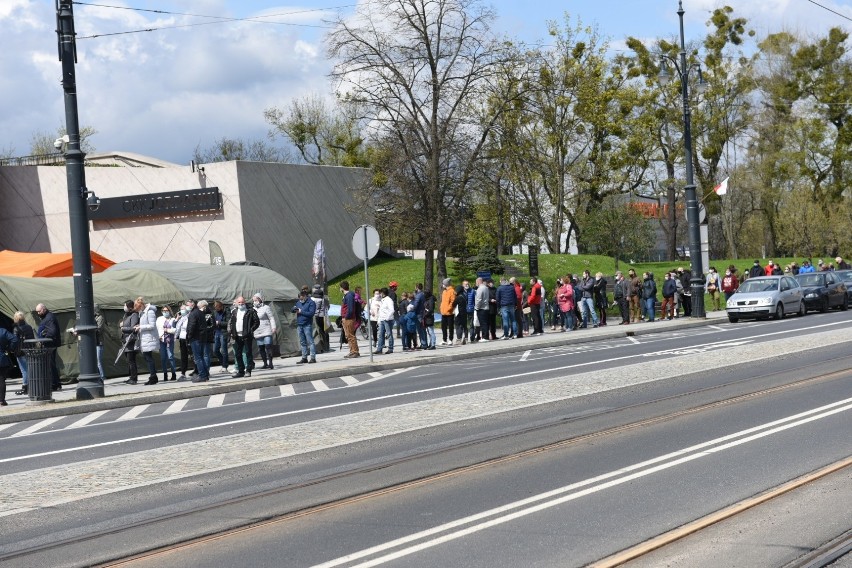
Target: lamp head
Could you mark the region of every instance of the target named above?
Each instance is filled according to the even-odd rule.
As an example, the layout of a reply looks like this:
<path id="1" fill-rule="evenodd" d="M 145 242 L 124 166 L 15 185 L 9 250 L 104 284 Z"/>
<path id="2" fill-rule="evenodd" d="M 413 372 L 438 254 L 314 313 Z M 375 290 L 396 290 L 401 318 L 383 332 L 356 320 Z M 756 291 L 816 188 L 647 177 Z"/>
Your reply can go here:
<path id="1" fill-rule="evenodd" d="M 668 63 L 665 59 L 661 59 L 660 66 L 660 70 L 658 74 L 657 79 L 660 85 L 665 86 L 669 85 L 674 78 L 668 67 Z"/>

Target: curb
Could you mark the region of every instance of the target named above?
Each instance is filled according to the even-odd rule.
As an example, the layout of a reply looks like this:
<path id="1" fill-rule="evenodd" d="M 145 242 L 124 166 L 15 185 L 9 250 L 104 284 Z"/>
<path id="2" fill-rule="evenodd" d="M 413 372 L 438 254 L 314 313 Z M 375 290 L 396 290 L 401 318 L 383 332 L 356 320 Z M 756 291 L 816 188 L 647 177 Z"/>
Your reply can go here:
<path id="1" fill-rule="evenodd" d="M 36 407 L 16 408 L 0 412 L 0 425 L 4 424 L 98 411 L 222 394 L 239 391 L 333 378 L 346 374 L 359 374 L 486 357 L 566 344 L 566 337 L 561 333 L 546 333 L 532 338 L 525 336 L 523 342 L 511 341 L 504 345 L 501 340 L 491 341 L 487 347 L 477 344 L 477 349 L 462 351 L 455 349 L 430 352 L 416 352 L 415 358 L 395 359 L 384 362 L 353 362 L 349 360 L 345 367 L 340 366 L 303 373 L 297 375 L 269 376 L 240 380 L 235 379 L 222 384 L 208 385 L 193 384 L 192 388 L 183 388 L 153 393 L 137 393 L 107 396 L 101 399 L 60 401 Z M 703 319 L 682 318 L 683 321 L 666 321 L 664 326 L 634 325 L 624 329 L 617 326 L 598 328 L 598 332 L 569 335 L 572 345 L 622 337 L 652 334 L 660 331 L 687 329 L 727 321 L 723 318 L 708 317 Z"/>

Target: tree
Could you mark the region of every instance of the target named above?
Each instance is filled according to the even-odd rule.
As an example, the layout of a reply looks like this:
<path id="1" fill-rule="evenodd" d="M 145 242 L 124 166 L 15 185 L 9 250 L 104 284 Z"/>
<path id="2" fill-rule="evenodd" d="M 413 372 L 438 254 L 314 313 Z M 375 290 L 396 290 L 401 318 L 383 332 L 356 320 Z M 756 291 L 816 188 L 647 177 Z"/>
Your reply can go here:
<path id="1" fill-rule="evenodd" d="M 54 144 L 57 138 L 61 138 L 67 134 L 65 126 L 60 126 L 54 134 L 39 131 L 32 134 L 30 144 L 30 156 L 45 156 L 57 153 L 59 151 Z M 80 129 L 80 148 L 84 153 L 89 154 L 95 152 L 95 147 L 92 145 L 91 138 L 98 133 L 92 126 L 85 126 Z"/>
<path id="2" fill-rule="evenodd" d="M 216 140 L 208 147 L 202 148 L 200 144 L 196 146 L 193 156 L 193 160 L 198 163 L 210 163 L 236 160 L 266 162 L 293 162 L 288 151 L 271 146 L 263 140 L 248 140 L 237 138 L 222 137 Z"/>
<path id="3" fill-rule="evenodd" d="M 621 196 L 610 195 L 603 200 L 599 207 L 594 208 L 586 214 L 584 234 L 584 239 L 589 252 L 621 259 L 636 259 L 646 257 L 653 246 L 655 238 L 653 224 L 639 210 L 634 208 Z"/>
<path id="4" fill-rule="evenodd" d="M 453 226 L 457 211 L 469 186 L 487 135 L 499 115 L 511 101 L 487 105 L 500 99 L 492 94 L 497 91 L 500 65 L 511 53 L 491 35 L 490 27 L 495 15 L 478 0 L 376 0 L 359 6 L 354 17 L 339 17 L 327 39 L 328 52 L 336 62 L 331 75 L 341 99 L 361 109 L 379 156 L 381 177 L 387 181 L 380 205 L 387 214 L 411 220 L 410 228 L 426 250 L 424 282 L 434 283 L 434 250 L 442 260 L 450 243 L 447 228 Z M 438 277 L 446 276 L 446 263 L 439 263 Z"/>
<path id="5" fill-rule="evenodd" d="M 332 165 L 352 167 L 369 167 L 370 163 L 361 133 L 362 127 L 357 117 L 357 105 L 342 103 L 335 109 L 329 109 L 323 98 L 315 94 L 304 98 L 293 100 L 288 111 L 283 111 L 276 107 L 267 108 L 264 113 L 265 120 L 273 127 L 269 134 L 272 139 L 282 135 L 295 146 L 306 163 L 317 165 Z"/>

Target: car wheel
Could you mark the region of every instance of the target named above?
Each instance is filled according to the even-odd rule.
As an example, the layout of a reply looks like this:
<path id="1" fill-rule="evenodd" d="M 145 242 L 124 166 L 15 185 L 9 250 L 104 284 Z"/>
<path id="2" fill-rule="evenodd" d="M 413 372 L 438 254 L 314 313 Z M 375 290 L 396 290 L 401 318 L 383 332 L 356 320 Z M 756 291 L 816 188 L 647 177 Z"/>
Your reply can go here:
<path id="1" fill-rule="evenodd" d="M 829 306 L 828 299 L 829 298 L 824 298 L 821 303 L 819 310 L 822 314 L 823 313 L 827 312 Z"/>
<path id="2" fill-rule="evenodd" d="M 774 315 L 774 319 L 779 320 L 783 319 L 784 317 L 784 311 L 783 306 L 780 301 L 776 307 L 775 313 Z"/>
<path id="3" fill-rule="evenodd" d="M 804 301 L 802 301 L 801 300 L 799 309 L 797 313 L 799 317 L 805 316 L 807 312 L 806 307 Z"/>
<path id="4" fill-rule="evenodd" d="M 728 318 L 730 323 L 736 323 L 740 320 L 737 317 L 729 315 Z"/>

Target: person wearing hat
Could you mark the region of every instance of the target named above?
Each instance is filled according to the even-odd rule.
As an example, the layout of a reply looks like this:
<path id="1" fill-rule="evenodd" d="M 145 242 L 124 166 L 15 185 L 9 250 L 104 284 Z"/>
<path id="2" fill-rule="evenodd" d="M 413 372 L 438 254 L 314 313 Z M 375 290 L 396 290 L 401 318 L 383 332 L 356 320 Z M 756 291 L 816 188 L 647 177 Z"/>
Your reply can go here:
<path id="1" fill-rule="evenodd" d="M 442 317 L 441 322 L 442 340 L 440 345 L 452 345 L 453 339 L 454 316 L 456 292 L 449 277 L 442 280 L 442 286 L 443 290 L 441 294 L 440 313 Z"/>
<path id="2" fill-rule="evenodd" d="M 826 271 L 828 270 L 828 266 L 824 264 L 823 260 L 819 258 L 817 265 L 819 271 Z"/>

